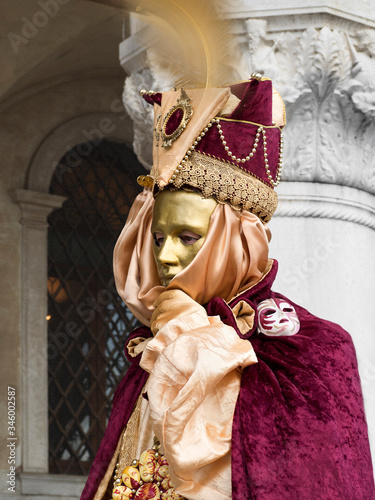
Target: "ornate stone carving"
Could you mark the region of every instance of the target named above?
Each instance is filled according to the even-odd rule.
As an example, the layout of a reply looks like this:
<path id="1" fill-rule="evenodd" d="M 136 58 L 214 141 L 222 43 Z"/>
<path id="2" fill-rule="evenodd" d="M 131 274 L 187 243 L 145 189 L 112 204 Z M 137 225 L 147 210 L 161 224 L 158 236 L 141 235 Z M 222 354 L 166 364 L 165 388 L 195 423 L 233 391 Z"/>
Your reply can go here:
<path id="1" fill-rule="evenodd" d="M 123 96 L 123 102 L 126 110 L 133 122 L 134 130 L 133 149 L 140 162 L 146 169 L 150 170 L 152 165 L 152 140 L 153 118 L 153 108 L 143 100 L 139 94 L 139 89 L 145 89 L 150 90 L 153 86 L 153 78 L 149 69 L 143 69 L 139 72 L 132 73 L 125 81 Z"/>
<path id="2" fill-rule="evenodd" d="M 248 40 L 248 53 L 244 55 L 242 72 L 257 71 L 271 77 L 283 97 L 287 107 L 288 124 L 285 135 L 285 164 L 282 180 L 310 181 L 339 184 L 356 187 L 375 194 L 375 144 L 373 140 L 375 130 L 375 30 L 366 29 L 351 35 L 340 30 L 326 27 L 319 29 L 311 28 L 295 33 L 289 32 L 268 36 L 264 22 L 250 19 L 245 24 L 247 30 L 251 30 Z"/>
<path id="3" fill-rule="evenodd" d="M 247 35 L 247 42 L 242 46 L 243 56 L 241 62 L 241 66 L 239 70 L 240 75 L 240 79 L 248 79 L 252 72 L 257 72 L 270 78 L 274 81 L 277 80 L 278 72 L 278 64 L 276 59 L 275 52 L 280 42 L 278 39 L 269 39 L 267 36 L 267 21 L 260 19 L 247 19 L 245 24 Z"/>
<path id="4" fill-rule="evenodd" d="M 375 144 L 373 140 L 375 132 L 375 51 L 375 29 L 357 29 L 358 25 L 348 23 L 333 29 L 328 28 L 267 32 L 267 21 L 260 19 L 249 19 L 242 21 L 245 33 L 239 36 L 243 55 L 238 73 L 240 78 L 248 78 L 252 72 L 258 71 L 273 79 L 275 86 L 280 92 L 286 104 L 288 124 L 285 135 L 285 165 L 281 180 L 305 181 L 340 184 L 359 188 L 375 194 Z M 149 67 L 131 75 L 126 80 L 124 94 L 124 104 L 134 123 L 134 149 L 142 164 L 150 169 L 151 162 L 153 115 L 151 106 L 147 106 L 137 95 L 140 88 L 166 90 L 171 80 L 169 69 L 150 48 L 147 52 L 147 63 Z"/>

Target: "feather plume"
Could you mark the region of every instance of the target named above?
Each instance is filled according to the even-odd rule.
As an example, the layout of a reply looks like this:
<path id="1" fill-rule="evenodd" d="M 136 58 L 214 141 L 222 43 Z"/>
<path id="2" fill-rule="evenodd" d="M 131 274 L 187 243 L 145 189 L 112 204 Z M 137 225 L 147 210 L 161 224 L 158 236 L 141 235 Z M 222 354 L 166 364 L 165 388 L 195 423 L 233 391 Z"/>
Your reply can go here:
<path id="1" fill-rule="evenodd" d="M 160 35 L 157 44 L 151 49 L 158 52 L 158 58 L 169 66 L 171 77 L 171 86 L 190 88 L 195 87 L 218 87 L 223 86 L 237 79 L 236 66 L 238 59 L 238 49 L 231 25 L 224 17 L 219 0 L 126 0 L 125 5 L 135 10 L 142 20 L 156 28 Z"/>

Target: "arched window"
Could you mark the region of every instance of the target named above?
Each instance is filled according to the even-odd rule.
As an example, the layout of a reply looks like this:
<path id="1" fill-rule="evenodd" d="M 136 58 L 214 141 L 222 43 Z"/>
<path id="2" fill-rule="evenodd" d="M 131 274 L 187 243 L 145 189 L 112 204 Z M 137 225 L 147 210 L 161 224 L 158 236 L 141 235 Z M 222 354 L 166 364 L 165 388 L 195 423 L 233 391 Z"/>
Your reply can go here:
<path id="1" fill-rule="evenodd" d="M 110 410 L 113 392 L 128 367 L 123 352 L 123 344 L 127 336 L 137 325 L 137 321 L 122 302 L 115 289 L 112 267 L 113 248 L 126 219 L 130 206 L 140 189 L 136 181 L 137 176 L 145 173 L 132 151 L 122 144 L 102 140 L 99 144 L 83 143 L 70 150 L 57 166 L 50 187 L 50 193 L 66 197 L 63 207 L 49 215 L 48 244 L 48 317 L 49 403 L 49 467 L 51 473 L 78 474 L 87 474 L 104 433 Z"/>

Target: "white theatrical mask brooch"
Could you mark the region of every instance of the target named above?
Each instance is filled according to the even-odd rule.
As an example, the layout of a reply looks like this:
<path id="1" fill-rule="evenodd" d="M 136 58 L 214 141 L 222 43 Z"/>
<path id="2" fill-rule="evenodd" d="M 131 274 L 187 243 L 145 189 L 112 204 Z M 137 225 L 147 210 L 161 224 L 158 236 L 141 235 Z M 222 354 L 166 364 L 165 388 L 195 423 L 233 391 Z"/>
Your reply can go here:
<path id="1" fill-rule="evenodd" d="M 294 307 L 283 299 L 276 298 L 272 299 L 267 299 L 261 302 L 257 307 L 258 315 L 258 330 L 262 333 L 268 336 L 291 336 L 297 334 L 300 328 L 300 322 Z"/>

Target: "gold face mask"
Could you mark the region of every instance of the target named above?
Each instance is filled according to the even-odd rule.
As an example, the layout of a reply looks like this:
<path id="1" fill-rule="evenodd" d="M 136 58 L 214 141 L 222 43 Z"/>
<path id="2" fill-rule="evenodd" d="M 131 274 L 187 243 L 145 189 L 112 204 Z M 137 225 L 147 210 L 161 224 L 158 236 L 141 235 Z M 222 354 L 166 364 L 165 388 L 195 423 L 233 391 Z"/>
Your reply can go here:
<path id="1" fill-rule="evenodd" d="M 151 229 L 154 240 L 154 253 L 160 280 L 163 286 L 167 286 L 175 276 L 190 264 L 203 244 L 209 229 L 210 217 L 218 203 L 213 198 L 203 199 L 199 193 L 180 190 L 176 191 L 161 191 L 156 198 Z"/>

